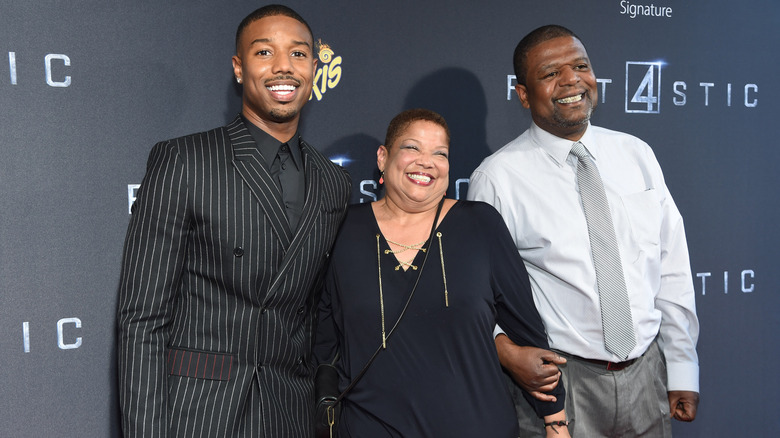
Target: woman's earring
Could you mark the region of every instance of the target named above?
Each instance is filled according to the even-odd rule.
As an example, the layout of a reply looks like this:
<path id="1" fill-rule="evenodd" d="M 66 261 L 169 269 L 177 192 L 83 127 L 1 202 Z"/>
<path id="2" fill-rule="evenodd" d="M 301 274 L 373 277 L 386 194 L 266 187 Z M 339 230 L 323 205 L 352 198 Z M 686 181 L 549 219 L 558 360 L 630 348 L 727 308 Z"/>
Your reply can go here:
<path id="1" fill-rule="evenodd" d="M 380 171 L 380 176 L 379 183 L 380 185 L 384 184 L 384 178 L 383 180 L 384 172 L 385 171 Z"/>

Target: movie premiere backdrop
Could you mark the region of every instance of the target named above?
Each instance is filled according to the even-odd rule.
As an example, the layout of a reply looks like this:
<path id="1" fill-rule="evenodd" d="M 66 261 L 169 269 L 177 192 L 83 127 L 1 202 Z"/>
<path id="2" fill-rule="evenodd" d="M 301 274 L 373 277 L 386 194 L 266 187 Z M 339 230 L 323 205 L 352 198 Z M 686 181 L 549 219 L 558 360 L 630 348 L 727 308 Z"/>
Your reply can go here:
<path id="1" fill-rule="evenodd" d="M 512 51 L 522 35 L 542 24 L 557 23 L 570 27 L 583 38 L 597 75 L 599 97 L 592 123 L 636 135 L 652 145 L 686 224 L 700 321 L 701 402 L 695 423 L 673 425 L 677 437 L 741 437 L 780 432 L 780 341 L 780 269 L 778 116 L 780 53 L 780 4 L 772 0 L 724 1 L 720 0 L 386 1 L 288 2 L 306 18 L 323 44 L 310 103 L 304 111 L 303 137 L 348 170 L 353 177 L 353 202 L 370 202 L 378 196 L 375 152 L 393 115 L 408 107 L 428 107 L 445 115 L 452 129 L 450 197 L 466 197 L 470 172 L 488 155 L 527 129 L 531 118 L 513 93 Z M 224 125 L 240 111 L 240 94 L 231 69 L 235 30 L 241 19 L 263 3 L 244 1 L 3 1 L 0 10 L 0 410 L 3 437 L 106 437 L 119 435 L 115 375 L 114 316 L 122 247 L 131 205 L 151 147 L 157 141 Z"/>

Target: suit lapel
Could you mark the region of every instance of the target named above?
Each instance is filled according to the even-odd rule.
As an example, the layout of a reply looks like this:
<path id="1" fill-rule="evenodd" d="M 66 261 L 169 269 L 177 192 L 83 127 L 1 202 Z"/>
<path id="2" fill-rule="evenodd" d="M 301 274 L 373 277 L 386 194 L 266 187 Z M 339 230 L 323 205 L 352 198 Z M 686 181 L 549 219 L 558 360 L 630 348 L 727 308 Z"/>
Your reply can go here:
<path id="1" fill-rule="evenodd" d="M 280 189 L 266 168 L 263 164 L 263 159 L 253 139 L 239 115 L 227 127 L 233 150 L 233 166 L 259 202 L 263 209 L 280 241 L 285 248 L 289 247 L 293 235 L 287 219 Z"/>
<path id="2" fill-rule="evenodd" d="M 305 239 L 306 239 L 315 223 L 320 210 L 323 193 L 321 189 L 321 178 L 319 174 L 320 170 L 315 161 L 310 158 L 310 146 L 301 139 L 300 141 L 304 164 L 305 176 L 305 200 L 298 228 L 292 243 L 288 251 L 288 256 L 297 252 Z"/>
<path id="3" fill-rule="evenodd" d="M 259 202 L 279 239 L 283 248 L 287 248 L 283 260 L 268 289 L 263 301 L 267 302 L 276 293 L 279 286 L 284 281 L 286 274 L 301 255 L 301 251 L 316 225 L 320 213 L 323 194 L 320 170 L 315 160 L 311 156 L 311 147 L 301 139 L 300 143 L 304 165 L 305 179 L 305 200 L 298 228 L 294 234 L 290 229 L 282 199 L 281 191 L 263 164 L 262 158 L 251 135 L 239 115 L 227 128 L 233 150 L 233 166 Z"/>
<path id="4" fill-rule="evenodd" d="M 270 286 L 268 296 L 271 296 L 280 282 L 295 260 L 300 256 L 300 252 L 305 242 L 310 236 L 313 228 L 316 224 L 321 208 L 321 199 L 324 195 L 321 186 L 320 170 L 316 164 L 315 160 L 311 159 L 309 150 L 310 146 L 301 139 L 300 142 L 304 164 L 306 189 L 305 190 L 305 200 L 298 228 L 292 241 L 286 253 L 277 275 Z"/>

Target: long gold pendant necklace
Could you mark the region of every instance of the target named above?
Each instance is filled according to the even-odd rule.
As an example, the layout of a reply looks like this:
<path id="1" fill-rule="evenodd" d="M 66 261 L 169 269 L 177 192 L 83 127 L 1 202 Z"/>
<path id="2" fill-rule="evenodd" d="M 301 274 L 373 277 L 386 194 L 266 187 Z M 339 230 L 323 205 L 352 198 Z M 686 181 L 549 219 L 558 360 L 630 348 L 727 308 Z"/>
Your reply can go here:
<path id="1" fill-rule="evenodd" d="M 386 350 L 386 338 L 385 315 L 383 291 L 382 278 L 381 262 L 380 233 L 376 234 L 377 259 L 379 290 L 381 325 L 382 348 Z M 442 232 L 437 232 L 436 237 L 438 238 L 440 258 L 444 289 L 445 307 L 449 307 L 447 282 L 446 275 L 443 252 L 442 237 Z M 408 245 L 396 242 L 386 238 L 386 241 L 402 248 L 394 251 L 389 249 L 384 251 L 385 254 L 397 254 L 409 250 L 418 250 L 424 253 L 428 250 L 422 247 L 428 240 L 412 245 Z M 394 270 L 398 270 L 405 265 L 411 267 L 414 271 L 419 268 L 411 263 L 415 259 L 411 259 L 405 262 L 401 260 Z"/>
<path id="2" fill-rule="evenodd" d="M 378 270 L 379 286 L 380 310 L 381 322 L 382 348 L 386 350 L 386 340 L 385 319 L 384 306 L 383 293 L 382 282 L 381 267 L 380 244 L 380 234 L 376 233 L 377 253 Z"/>

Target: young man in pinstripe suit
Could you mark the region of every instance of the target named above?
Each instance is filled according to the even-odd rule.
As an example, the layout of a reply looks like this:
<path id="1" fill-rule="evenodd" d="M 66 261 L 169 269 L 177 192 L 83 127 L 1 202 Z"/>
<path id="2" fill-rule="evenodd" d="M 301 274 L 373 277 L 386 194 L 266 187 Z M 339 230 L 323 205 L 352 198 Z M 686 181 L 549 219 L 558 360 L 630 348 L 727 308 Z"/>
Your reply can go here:
<path id="1" fill-rule="evenodd" d="M 287 7 L 271 4 L 252 13 L 238 27 L 233 65 L 236 80 L 243 85 L 242 112 L 227 126 L 159 143 L 151 151 L 146 172 L 134 204 L 125 244 L 118 302 L 118 366 L 123 434 L 130 437 L 199 436 L 305 437 L 311 434 L 312 378 L 310 359 L 315 291 L 350 195 L 349 175 L 306 143 L 298 133 L 300 110 L 309 99 L 316 63 L 316 50 L 311 30 L 302 17 Z"/>

